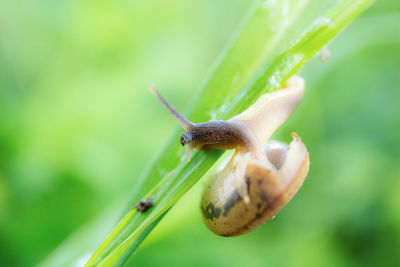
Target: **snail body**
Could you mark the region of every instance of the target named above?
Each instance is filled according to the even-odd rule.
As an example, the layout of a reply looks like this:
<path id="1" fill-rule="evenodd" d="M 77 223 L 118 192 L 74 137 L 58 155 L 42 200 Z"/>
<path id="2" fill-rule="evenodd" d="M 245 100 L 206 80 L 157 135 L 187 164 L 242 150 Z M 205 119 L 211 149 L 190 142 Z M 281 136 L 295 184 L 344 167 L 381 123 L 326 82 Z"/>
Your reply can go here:
<path id="1" fill-rule="evenodd" d="M 207 150 L 212 148 L 223 149 L 235 149 L 236 152 L 224 168 L 211 179 L 211 183 L 205 188 L 201 202 L 201 208 L 203 220 L 208 228 L 215 233 L 222 236 L 237 236 L 248 232 L 256 228 L 270 219 L 284 206 L 288 203 L 301 186 L 308 172 L 309 164 L 309 156 L 306 148 L 298 135 L 293 133 L 293 141 L 288 145 L 274 141 L 267 142 L 273 132 L 285 121 L 297 105 L 304 92 L 304 80 L 298 76 L 292 76 L 281 90 L 271 93 L 264 94 L 250 107 L 240 114 L 227 121 L 213 121 L 196 124 L 188 120 L 158 94 L 154 87 L 152 90 L 160 100 L 178 121 L 186 131 L 180 136 L 180 141 L 183 146 L 188 145 L 188 160 L 190 160 L 190 150 L 195 149 Z"/>
<path id="2" fill-rule="evenodd" d="M 180 113 L 163 98 L 157 91 L 153 85 L 150 90 L 158 97 L 161 102 L 167 109 L 177 120 L 185 130 L 186 132 L 182 133 L 180 137 L 180 143 L 184 146 L 188 147 L 187 159 L 189 162 L 192 149 L 208 150 L 213 148 L 220 149 L 226 149 L 249 150 L 258 149 L 259 147 L 258 141 L 252 130 L 245 124 L 237 120 L 231 120 L 227 121 L 217 120 L 206 122 L 196 124 L 190 121 Z"/>

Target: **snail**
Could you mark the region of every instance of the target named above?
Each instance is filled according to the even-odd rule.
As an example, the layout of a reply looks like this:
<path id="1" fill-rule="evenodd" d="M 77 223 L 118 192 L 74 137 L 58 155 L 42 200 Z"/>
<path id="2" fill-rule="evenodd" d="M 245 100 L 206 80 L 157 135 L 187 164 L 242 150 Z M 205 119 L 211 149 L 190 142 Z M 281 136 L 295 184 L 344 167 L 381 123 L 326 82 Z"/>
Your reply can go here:
<path id="1" fill-rule="evenodd" d="M 183 146 L 188 146 L 188 161 L 192 149 L 206 150 L 215 148 L 220 149 L 236 149 L 235 153 L 222 170 L 214 176 L 209 185 L 205 188 L 201 202 L 201 209 L 204 223 L 213 232 L 222 236 L 238 236 L 255 229 L 273 217 L 283 207 L 288 203 L 301 186 L 308 173 L 309 165 L 309 153 L 298 134 L 292 133 L 293 139 L 289 146 L 280 142 L 268 140 L 275 130 L 287 119 L 299 102 L 304 92 L 304 80 L 297 75 L 290 78 L 280 90 L 262 95 L 254 104 L 240 114 L 226 121 L 218 120 L 194 124 L 181 114 L 162 97 L 153 86 L 151 90 L 159 99 L 167 109 L 178 121 L 185 130 L 180 137 L 180 141 Z"/>

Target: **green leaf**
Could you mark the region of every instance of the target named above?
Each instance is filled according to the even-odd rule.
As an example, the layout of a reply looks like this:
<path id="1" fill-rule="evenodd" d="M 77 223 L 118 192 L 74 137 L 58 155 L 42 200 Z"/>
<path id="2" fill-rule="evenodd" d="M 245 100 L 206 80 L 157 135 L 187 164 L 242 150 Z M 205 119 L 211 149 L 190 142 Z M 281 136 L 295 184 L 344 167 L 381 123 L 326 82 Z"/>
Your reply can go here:
<path id="1" fill-rule="evenodd" d="M 188 118 L 196 122 L 206 121 L 212 119 L 227 119 L 248 108 L 261 95 L 278 89 L 281 84 L 294 74 L 349 23 L 367 7 L 374 0 L 321 1 L 261 1 L 254 4 L 235 39 L 220 59 L 216 67 L 189 105 Z M 185 152 L 177 141 L 181 130 L 177 127 L 161 151 L 144 172 L 136 186 L 126 214 L 88 261 L 86 266 L 107 266 L 122 265 L 135 250 L 164 214 L 201 178 L 218 159 L 224 151 L 213 150 L 207 152 L 195 151 L 189 164 L 185 159 Z M 131 208 L 140 200 L 151 196 L 156 205 L 142 214 Z"/>

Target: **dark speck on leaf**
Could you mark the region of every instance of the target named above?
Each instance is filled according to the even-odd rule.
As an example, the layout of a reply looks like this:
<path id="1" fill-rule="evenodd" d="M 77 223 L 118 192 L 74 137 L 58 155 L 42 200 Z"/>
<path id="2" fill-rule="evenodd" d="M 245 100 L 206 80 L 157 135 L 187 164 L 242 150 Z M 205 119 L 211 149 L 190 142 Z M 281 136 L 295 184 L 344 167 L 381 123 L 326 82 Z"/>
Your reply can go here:
<path id="1" fill-rule="evenodd" d="M 137 211 L 141 212 L 142 213 L 146 212 L 150 207 L 154 206 L 154 203 L 152 199 L 150 198 L 149 198 L 145 200 L 140 200 L 138 205 L 137 203 L 136 207 Z"/>

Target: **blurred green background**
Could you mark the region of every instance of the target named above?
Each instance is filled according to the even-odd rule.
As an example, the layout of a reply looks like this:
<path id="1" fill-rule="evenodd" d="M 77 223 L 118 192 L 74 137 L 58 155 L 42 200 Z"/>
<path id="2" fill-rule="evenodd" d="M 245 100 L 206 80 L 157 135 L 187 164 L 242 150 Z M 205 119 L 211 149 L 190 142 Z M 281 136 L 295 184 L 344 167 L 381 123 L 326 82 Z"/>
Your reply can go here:
<path id="1" fill-rule="evenodd" d="M 211 66 L 234 32 L 252 1 L 235 0 L 223 1 L 157 0 L 143 1 L 111 0 L 89 1 L 64 0 L 56 1 L 29 1 L 18 0 L 0 2 L 0 266 L 31 266 L 40 263 L 76 230 L 101 216 L 112 221 L 119 217 L 113 206 L 122 207 L 140 173 L 176 125 L 171 117 L 146 89 L 153 82 L 181 110 L 205 77 Z M 300 72 L 307 82 L 307 91 L 299 108 L 274 137 L 289 142 L 289 132 L 294 131 L 300 134 L 310 150 L 311 168 L 305 184 L 290 204 L 273 220 L 248 235 L 235 238 L 222 238 L 211 233 L 202 223 L 199 210 L 199 197 L 202 187 L 202 181 L 179 202 L 149 236 L 132 260 L 139 266 L 400 266 L 400 4 L 398 0 L 378 1 L 329 45 L 332 57 L 324 63 L 315 58 Z M 100 227 L 98 240 L 109 232 Z"/>

